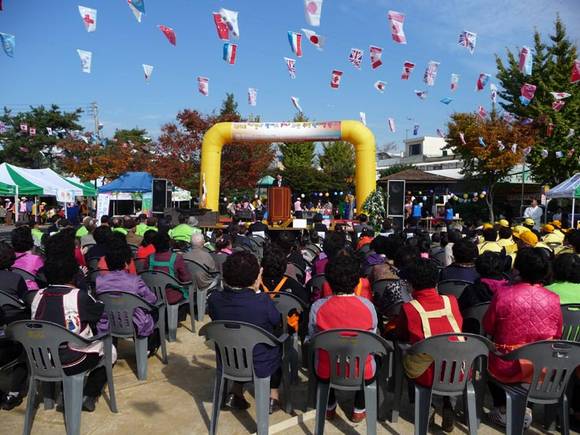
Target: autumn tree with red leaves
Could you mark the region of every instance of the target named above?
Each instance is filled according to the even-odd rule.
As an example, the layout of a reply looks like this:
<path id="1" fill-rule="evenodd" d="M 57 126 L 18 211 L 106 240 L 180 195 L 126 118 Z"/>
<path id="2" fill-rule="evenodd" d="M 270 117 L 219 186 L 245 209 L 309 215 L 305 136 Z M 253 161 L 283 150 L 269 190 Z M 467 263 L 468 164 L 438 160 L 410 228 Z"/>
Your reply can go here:
<path id="1" fill-rule="evenodd" d="M 490 222 L 495 222 L 494 205 L 494 192 L 496 185 L 509 175 L 513 168 L 524 161 L 524 154 L 532 149 L 536 136 L 532 127 L 519 125 L 513 125 L 498 117 L 493 110 L 491 116 L 483 118 L 474 113 L 454 113 L 448 125 L 447 148 L 460 157 L 463 164 L 462 173 L 466 178 L 477 179 L 487 191 L 485 199 L 489 212 Z M 514 153 L 512 149 L 513 143 L 517 145 Z M 480 138 L 484 142 L 480 144 Z"/>
<path id="2" fill-rule="evenodd" d="M 233 94 L 227 94 L 220 110 L 219 114 L 206 115 L 194 110 L 185 109 L 177 115 L 177 124 L 172 123 L 164 125 L 157 146 L 158 159 L 153 169 L 153 173 L 173 180 L 176 185 L 195 191 L 199 183 L 199 174 L 201 149 L 204 133 L 215 124 L 219 122 L 241 122 L 245 121 L 239 113 Z M 233 143 L 225 146 L 222 153 L 220 190 L 226 194 L 228 191 L 254 188 L 258 180 L 266 171 L 274 158 L 275 153 L 271 144 L 257 143 Z"/>

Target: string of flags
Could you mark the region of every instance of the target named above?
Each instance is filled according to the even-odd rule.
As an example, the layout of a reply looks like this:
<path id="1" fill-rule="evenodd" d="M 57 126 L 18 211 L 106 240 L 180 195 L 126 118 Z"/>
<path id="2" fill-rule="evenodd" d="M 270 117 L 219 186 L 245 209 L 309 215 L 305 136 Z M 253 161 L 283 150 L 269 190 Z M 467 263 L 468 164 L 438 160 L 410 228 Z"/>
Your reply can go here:
<path id="1" fill-rule="evenodd" d="M 145 8 L 144 1 L 142 0 L 128 0 L 128 5 L 131 11 L 135 17 L 138 23 L 141 23 L 142 19 L 142 16 L 145 12 Z"/>
<path id="2" fill-rule="evenodd" d="M 390 25 L 392 38 L 394 41 L 400 44 L 407 44 L 406 36 L 404 32 L 404 25 L 405 15 L 399 12 L 394 11 L 390 10 L 392 11 L 388 11 L 388 20 Z"/>
<path id="3" fill-rule="evenodd" d="M 83 22 L 87 31 L 88 32 L 92 32 L 96 31 L 97 19 L 97 10 L 79 5 L 78 8 Z"/>
<path id="4" fill-rule="evenodd" d="M 301 29 L 305 36 L 308 41 L 320 51 L 322 51 L 323 48 L 325 44 L 325 37 L 322 36 L 313 31 L 304 28 L 302 29 Z"/>
<path id="5" fill-rule="evenodd" d="M 297 57 L 302 57 L 302 36 L 300 33 L 289 31 L 288 34 L 288 39 L 290 44 L 291 50 Z"/>
<path id="6" fill-rule="evenodd" d="M 331 88 L 336 89 L 338 89 L 340 85 L 341 78 L 343 74 L 343 72 L 338 70 L 333 70 L 332 72 L 332 76 L 330 84 Z"/>
<path id="7" fill-rule="evenodd" d="M 363 50 L 356 48 L 352 48 L 349 55 L 349 62 L 356 68 L 360 70 L 361 68 L 362 61 L 363 57 Z"/>
<path id="8" fill-rule="evenodd" d="M 291 79 L 295 79 L 296 77 L 296 66 L 295 68 L 296 61 L 297 60 L 285 57 L 284 59 L 287 67 L 287 69 Z"/>
<path id="9" fill-rule="evenodd" d="M 248 88 L 248 104 L 251 106 L 256 106 L 257 104 L 257 89 L 253 88 Z"/>
<path id="10" fill-rule="evenodd" d="M 460 33 L 459 37 L 458 44 L 459 45 L 468 49 L 471 54 L 473 54 L 475 49 L 476 44 L 477 34 L 466 30 L 465 30 Z"/>
<path id="11" fill-rule="evenodd" d="M 146 82 L 149 82 L 150 79 L 154 68 L 152 65 L 144 64 L 143 63 L 143 68 Z"/>
<path id="12" fill-rule="evenodd" d="M 323 0 L 304 0 L 305 13 L 305 17 L 308 24 L 312 26 L 316 27 L 320 26 L 320 22 L 322 9 Z"/>
<path id="13" fill-rule="evenodd" d="M 175 31 L 171 28 L 164 25 L 158 25 L 159 30 L 162 32 L 169 42 L 171 44 L 176 47 L 176 36 Z"/>
<path id="14" fill-rule="evenodd" d="M 383 49 L 379 47 L 370 45 L 369 49 L 370 59 L 372 69 L 376 69 L 382 65 L 383 64 L 382 59 L 382 55 Z"/>

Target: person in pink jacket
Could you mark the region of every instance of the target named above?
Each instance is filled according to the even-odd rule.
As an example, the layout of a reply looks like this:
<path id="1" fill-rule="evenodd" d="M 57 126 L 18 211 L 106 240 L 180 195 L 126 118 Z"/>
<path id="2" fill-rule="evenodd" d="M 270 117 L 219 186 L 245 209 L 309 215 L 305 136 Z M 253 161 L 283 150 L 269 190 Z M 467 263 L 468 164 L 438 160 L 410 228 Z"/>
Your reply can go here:
<path id="1" fill-rule="evenodd" d="M 563 321 L 560 306 L 559 296 L 543 287 L 550 274 L 550 260 L 542 248 L 529 248 L 518 251 L 515 266 L 521 279 L 519 283 L 506 287 L 494 294 L 489 308 L 483 319 L 483 326 L 494 342 L 498 353 L 506 354 L 526 344 L 543 340 L 557 339 L 561 338 Z M 533 368 L 528 360 L 506 361 L 495 355 L 490 353 L 488 370 L 495 379 L 503 383 L 511 383 L 530 382 Z M 506 425 L 506 402 L 505 391 L 490 382 L 490 391 L 495 405 L 489 415 L 491 421 L 502 426 Z M 531 412 L 528 408 L 525 423 L 527 428 L 531 423 Z"/>
<path id="2" fill-rule="evenodd" d="M 32 253 L 34 242 L 30 227 L 26 226 L 21 226 L 14 229 L 11 233 L 11 243 L 15 251 L 16 259 L 12 267 L 21 269 L 33 275 L 37 275 L 39 270 L 43 267 L 44 261 L 42 257 Z M 34 280 L 25 280 L 29 291 L 35 291 L 39 289 L 38 283 Z"/>

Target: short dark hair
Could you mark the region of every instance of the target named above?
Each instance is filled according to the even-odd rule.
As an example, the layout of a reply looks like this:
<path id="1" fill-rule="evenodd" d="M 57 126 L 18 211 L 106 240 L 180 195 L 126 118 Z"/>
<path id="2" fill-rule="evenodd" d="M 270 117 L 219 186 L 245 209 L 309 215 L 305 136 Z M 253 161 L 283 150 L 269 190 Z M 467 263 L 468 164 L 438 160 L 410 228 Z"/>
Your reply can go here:
<path id="1" fill-rule="evenodd" d="M 79 272 L 79 266 L 73 254 L 55 256 L 51 256 L 47 258 L 42 269 L 49 284 L 59 285 L 72 283 L 76 274 Z"/>
<path id="2" fill-rule="evenodd" d="M 415 247 L 403 246 L 401 245 L 394 255 L 394 265 L 399 269 L 405 269 L 416 260 L 420 258 L 420 254 L 419 250 Z"/>
<path id="3" fill-rule="evenodd" d="M 366 214 L 362 213 L 358 215 L 358 220 L 362 223 L 366 223 L 368 220 L 368 216 Z"/>
<path id="4" fill-rule="evenodd" d="M 325 268 L 325 276 L 334 294 L 352 294 L 359 281 L 360 275 L 360 262 L 354 257 L 345 253 L 330 259 Z"/>
<path id="5" fill-rule="evenodd" d="M 182 214 L 181 213 L 178 217 L 178 222 L 179 224 L 183 224 L 187 222 L 188 218 L 186 215 Z"/>
<path id="6" fill-rule="evenodd" d="M 488 228 L 484 229 L 482 234 L 485 241 L 494 242 L 497 240 L 497 230 L 494 228 Z"/>
<path id="7" fill-rule="evenodd" d="M 362 237 L 374 237 L 375 232 L 374 229 L 368 227 L 364 227 L 361 232 L 360 235 Z"/>
<path id="8" fill-rule="evenodd" d="M 110 217 L 107 215 L 102 215 L 100 219 L 101 224 L 108 224 L 110 220 Z"/>
<path id="9" fill-rule="evenodd" d="M 543 248 L 526 248 L 518 250 L 516 258 L 514 268 L 519 271 L 519 275 L 524 282 L 532 284 L 543 283 L 547 280 L 551 273 L 551 266 L 548 257 L 542 252 Z"/>
<path id="10" fill-rule="evenodd" d="M 421 290 L 435 288 L 437 284 L 439 276 L 439 269 L 433 260 L 419 258 L 421 259 L 417 259 L 406 268 L 406 278 L 414 289 L 412 290 Z"/>
<path id="11" fill-rule="evenodd" d="M 148 217 L 146 221 L 146 225 L 152 227 L 157 225 L 158 221 L 156 217 L 154 216 L 150 216 L 152 217 Z"/>
<path id="12" fill-rule="evenodd" d="M 500 253 L 494 252 L 486 251 L 475 260 L 475 264 L 476 270 L 482 278 L 500 278 L 505 266 L 505 259 Z"/>
<path id="13" fill-rule="evenodd" d="M 566 238 L 568 242 L 574 249 L 577 254 L 580 254 L 580 230 L 574 229 L 576 230 L 573 230 L 567 234 Z"/>
<path id="14" fill-rule="evenodd" d="M 46 240 L 45 245 L 45 258 L 64 256 L 71 255 L 74 257 L 75 247 L 76 247 L 74 229 L 71 229 L 71 231 L 67 230 L 63 230 L 51 236 Z"/>
<path id="15" fill-rule="evenodd" d="M 276 245 L 272 245 L 264 250 L 264 254 L 262 260 L 261 265 L 263 269 L 263 276 L 268 279 L 275 280 L 273 281 L 279 280 L 283 277 L 287 267 L 288 262 L 284 251 Z"/>
<path id="16" fill-rule="evenodd" d="M 32 235 L 30 227 L 26 226 L 20 226 L 11 231 L 11 243 L 13 248 L 15 252 L 24 252 L 28 251 L 32 249 L 34 245 L 34 241 Z"/>
<path id="17" fill-rule="evenodd" d="M 119 233 L 114 233 L 105 250 L 105 257 L 108 269 L 111 270 L 123 270 L 127 264 L 131 261 L 132 256 L 132 252 L 123 234 Z"/>
<path id="18" fill-rule="evenodd" d="M 141 245 L 141 246 L 145 247 L 148 246 L 153 243 L 153 241 L 157 233 L 157 231 L 153 230 L 147 230 L 143 235 L 143 239 Z"/>
<path id="19" fill-rule="evenodd" d="M 554 263 L 554 275 L 555 281 L 564 282 L 580 283 L 580 256 L 570 253 L 564 253 L 556 256 Z"/>
<path id="20" fill-rule="evenodd" d="M 328 258 L 333 258 L 339 251 L 345 247 L 346 241 L 346 237 L 345 233 L 335 232 L 329 232 L 326 236 L 323 242 L 323 250 Z"/>
<path id="21" fill-rule="evenodd" d="M 478 250 L 477 245 L 473 242 L 466 239 L 462 239 L 454 243 L 452 250 L 455 262 L 460 263 L 469 263 L 473 262 L 478 255 Z"/>
<path id="22" fill-rule="evenodd" d="M 135 221 L 132 217 L 128 216 L 126 216 L 125 218 L 124 216 L 123 224 L 124 228 L 129 229 L 131 229 L 135 227 L 136 225 Z"/>
<path id="23" fill-rule="evenodd" d="M 170 243 L 170 238 L 169 236 L 166 232 L 162 231 L 158 231 L 153 239 L 153 244 L 155 248 L 157 253 L 169 251 L 171 246 Z"/>
<path id="24" fill-rule="evenodd" d="M 448 231 L 448 239 L 450 243 L 456 243 L 461 240 L 462 240 L 462 236 L 461 232 L 455 229 L 451 229 L 453 230 Z"/>
<path id="25" fill-rule="evenodd" d="M 374 238 L 370 244 L 370 248 L 377 254 L 386 255 L 388 247 L 389 247 L 388 238 L 384 236 L 378 236 Z"/>
<path id="26" fill-rule="evenodd" d="M 0 270 L 5 270 L 10 268 L 14 263 L 16 259 L 14 249 L 7 243 L 3 241 L 0 241 Z"/>
<path id="27" fill-rule="evenodd" d="M 512 232 L 511 228 L 507 227 L 500 226 L 500 227 L 498 230 L 499 238 L 502 239 L 510 239 L 512 236 Z"/>
<path id="28" fill-rule="evenodd" d="M 247 251 L 238 251 L 240 252 L 235 252 L 228 256 L 222 267 L 222 273 L 226 284 L 232 287 L 242 288 L 251 286 L 255 282 L 259 275 L 260 267 L 257 259 L 254 255 Z"/>
<path id="29" fill-rule="evenodd" d="M 111 237 L 112 233 L 112 231 L 110 227 L 101 225 L 95 229 L 93 233 L 93 237 L 96 243 L 99 244 L 107 244 Z"/>

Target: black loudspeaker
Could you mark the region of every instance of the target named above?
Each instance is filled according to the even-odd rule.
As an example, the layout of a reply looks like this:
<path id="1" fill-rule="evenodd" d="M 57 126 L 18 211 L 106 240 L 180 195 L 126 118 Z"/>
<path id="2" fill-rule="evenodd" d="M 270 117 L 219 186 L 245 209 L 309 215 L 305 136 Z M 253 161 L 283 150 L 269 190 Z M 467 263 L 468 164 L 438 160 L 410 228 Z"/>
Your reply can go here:
<path id="1" fill-rule="evenodd" d="M 388 218 L 391 220 L 393 229 L 396 232 L 403 231 L 405 227 L 404 223 L 405 219 L 404 216 L 392 216 Z"/>
<path id="2" fill-rule="evenodd" d="M 165 209 L 168 205 L 167 200 L 167 189 L 169 182 L 165 179 L 153 179 L 152 188 L 152 211 L 155 213 L 163 213 Z"/>
<path id="3" fill-rule="evenodd" d="M 389 217 L 394 216 L 405 216 L 405 180 L 388 180 L 388 195 L 387 214 Z"/>

